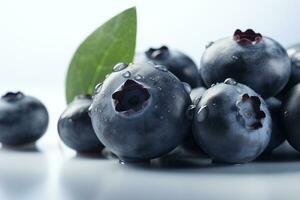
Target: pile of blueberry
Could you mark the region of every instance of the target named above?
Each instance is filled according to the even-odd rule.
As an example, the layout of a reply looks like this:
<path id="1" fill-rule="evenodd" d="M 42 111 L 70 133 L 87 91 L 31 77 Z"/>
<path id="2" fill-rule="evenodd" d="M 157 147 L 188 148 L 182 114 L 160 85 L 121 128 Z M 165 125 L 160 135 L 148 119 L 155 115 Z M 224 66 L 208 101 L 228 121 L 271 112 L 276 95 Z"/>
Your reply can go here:
<path id="1" fill-rule="evenodd" d="M 165 46 L 158 48 L 151 48 L 145 52 L 136 54 L 133 64 L 120 63 L 114 66 L 113 71 L 104 81 L 96 86 L 93 96 L 84 95 L 76 97 L 62 114 L 58 122 L 58 128 L 59 136 L 66 145 L 78 152 L 85 153 L 99 152 L 105 147 L 118 156 L 121 161 L 132 162 L 144 161 L 163 156 L 177 147 L 181 147 L 188 151 L 203 152 L 216 161 L 230 163 L 243 163 L 252 161 L 262 154 L 269 154 L 286 140 L 297 150 L 300 151 L 300 45 L 292 46 L 286 50 L 277 41 L 248 29 L 244 32 L 240 30 L 236 30 L 233 35 L 208 44 L 201 59 L 200 70 L 188 56 L 178 51 L 172 50 Z M 5 145 L 19 145 L 36 141 L 45 132 L 48 122 L 48 115 L 46 109 L 38 100 L 20 93 L 8 93 L 0 100 L 0 142 Z"/>

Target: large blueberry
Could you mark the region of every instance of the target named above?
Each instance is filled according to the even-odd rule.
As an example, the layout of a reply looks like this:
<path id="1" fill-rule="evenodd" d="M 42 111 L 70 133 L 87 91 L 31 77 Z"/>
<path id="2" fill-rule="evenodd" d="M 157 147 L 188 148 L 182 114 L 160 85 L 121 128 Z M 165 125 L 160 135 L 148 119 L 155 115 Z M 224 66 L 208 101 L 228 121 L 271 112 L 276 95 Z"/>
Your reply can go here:
<path id="1" fill-rule="evenodd" d="M 81 153 L 100 152 L 103 148 L 103 146 L 97 137 L 93 129 L 90 117 L 88 113 L 88 109 L 92 102 L 91 96 L 77 96 L 68 106 L 62 114 L 58 122 L 58 132 L 60 137 L 65 144 L 69 147 Z"/>
<path id="2" fill-rule="evenodd" d="M 138 161 L 152 159 L 164 155 L 173 149 L 181 143 L 189 130 L 190 125 L 190 121 L 186 113 L 191 101 L 188 93 L 184 84 L 180 81 L 162 65 L 156 65 L 149 63 L 127 65 L 122 63 L 115 66 L 112 74 L 104 80 L 102 87 L 96 89 L 94 98 L 91 106 L 90 113 L 94 129 L 101 142 L 122 160 L 127 161 Z"/>
<path id="3" fill-rule="evenodd" d="M 250 29 L 249 29 L 244 32 L 236 30 L 233 36 L 218 40 L 210 45 L 205 51 L 201 60 L 200 72 L 205 83 L 208 86 L 218 82 L 223 82 L 225 79 L 230 77 L 250 87 L 265 98 L 276 95 L 287 84 L 291 70 L 290 61 L 286 51 L 279 43 L 272 39 L 261 35 L 262 34 L 256 33 Z"/>
<path id="4" fill-rule="evenodd" d="M 20 92 L 7 92 L 0 100 L 0 143 L 11 146 L 23 145 L 35 142 L 44 134 L 47 129 L 49 119 L 47 110 L 45 106 L 37 99 L 31 96 L 27 96 Z"/>
<path id="5" fill-rule="evenodd" d="M 218 84 L 208 89 L 203 95 L 196 108 L 193 123 L 193 131 L 196 141 L 204 151 L 210 155 L 214 159 L 218 161 L 232 163 L 245 163 L 253 160 L 262 153 L 268 144 L 271 136 L 271 129 L 272 123 L 270 114 L 264 101 L 258 94 L 248 87 L 242 84 L 237 83 L 232 79 L 225 79 L 227 80 L 223 83 Z"/>
<path id="6" fill-rule="evenodd" d="M 290 90 L 283 104 L 282 112 L 282 116 L 285 134 L 288 141 L 296 150 L 300 151 L 300 83 L 298 83 Z"/>
<path id="7" fill-rule="evenodd" d="M 137 53 L 135 57 L 135 63 L 144 63 L 148 61 L 150 61 L 157 64 L 166 66 L 168 70 L 178 77 L 181 81 L 186 82 L 193 88 L 200 86 L 204 86 L 202 79 L 198 71 L 198 69 L 196 65 L 190 57 L 180 51 L 172 50 L 166 46 L 163 46 L 159 48 L 149 48 L 146 52 L 142 53 Z"/>
<path id="8" fill-rule="evenodd" d="M 272 97 L 266 100 L 265 101 L 267 106 L 270 112 L 272 120 L 272 129 L 270 141 L 264 152 L 265 153 L 270 153 L 275 149 L 281 144 L 285 141 L 285 137 L 283 129 L 283 127 L 281 119 L 281 114 L 282 102 L 278 99 L 274 97 Z"/>

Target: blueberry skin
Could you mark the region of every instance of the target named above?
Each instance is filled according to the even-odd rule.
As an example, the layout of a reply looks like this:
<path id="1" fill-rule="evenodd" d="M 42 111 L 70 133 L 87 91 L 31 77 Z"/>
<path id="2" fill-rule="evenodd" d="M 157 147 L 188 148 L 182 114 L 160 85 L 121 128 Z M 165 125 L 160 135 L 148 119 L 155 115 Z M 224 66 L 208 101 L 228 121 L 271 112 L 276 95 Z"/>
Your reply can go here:
<path id="1" fill-rule="evenodd" d="M 109 75 L 105 80 L 101 88 L 97 87 L 90 110 L 90 114 L 95 132 L 102 143 L 123 161 L 131 162 L 148 160 L 154 158 L 159 157 L 167 153 L 182 143 L 189 129 L 191 122 L 186 114 L 186 111 L 191 103 L 190 97 L 183 84 L 171 73 L 163 66 L 148 63 L 142 64 L 119 64 L 114 67 L 114 72 Z"/>
<path id="2" fill-rule="evenodd" d="M 300 44 L 297 44 L 287 48 L 287 52 L 291 62 L 291 72 L 290 77 L 288 82 L 284 88 L 284 89 L 276 96 L 282 100 L 286 97 L 290 89 L 298 83 L 300 82 Z"/>
<path id="3" fill-rule="evenodd" d="M 91 96 L 77 96 L 68 106 L 64 111 L 60 117 L 58 124 L 58 132 L 61 139 L 67 146 L 78 152 L 83 153 L 89 153 L 100 152 L 104 147 L 99 140 L 96 135 L 93 129 L 90 117 L 88 113 L 88 110 L 92 102 Z"/>
<path id="4" fill-rule="evenodd" d="M 300 83 L 298 83 L 291 89 L 286 98 L 283 104 L 282 112 L 282 116 L 285 134 L 286 138 L 290 145 L 300 152 L 300 100 Z"/>
<path id="5" fill-rule="evenodd" d="M 272 129 L 270 141 L 264 152 L 265 153 L 270 153 L 280 145 L 286 140 L 283 129 L 281 118 L 281 114 L 282 102 L 278 99 L 274 97 L 268 98 L 270 99 L 265 100 L 265 102 L 268 108 L 271 115 L 272 121 Z"/>
<path id="6" fill-rule="evenodd" d="M 20 92 L 12 93 L 14 92 L 9 92 L 0 98 L 0 141 L 3 145 L 12 146 L 16 146 L 29 144 L 37 141 L 46 131 L 48 126 L 49 118 L 47 110 L 45 106 L 37 99 L 33 97 L 25 95 Z"/>
<path id="7" fill-rule="evenodd" d="M 223 82 L 225 79 L 230 77 L 241 83 L 249 86 L 259 94 L 265 98 L 274 96 L 282 90 L 288 81 L 291 70 L 290 62 L 286 50 L 276 41 L 268 37 L 262 36 L 258 33 L 256 33 L 250 29 L 245 32 L 242 32 L 238 30 L 235 32 L 234 37 L 229 37 L 216 41 L 205 50 L 201 60 L 200 72 L 205 83 L 208 86 L 218 82 Z M 243 38 L 243 40 L 238 40 L 235 38 Z"/>
<path id="8" fill-rule="evenodd" d="M 200 86 L 204 86 L 204 84 L 200 75 L 198 71 L 198 67 L 197 66 L 191 58 L 185 54 L 179 51 L 173 50 L 169 48 L 166 46 L 162 46 L 159 48 L 149 48 L 146 52 L 142 53 L 137 53 L 134 59 L 135 64 L 136 63 L 143 63 L 151 61 L 152 62 L 156 64 L 163 65 L 167 67 L 167 69 L 180 79 L 182 81 L 187 83 L 193 88 Z"/>
<path id="9" fill-rule="evenodd" d="M 253 160 L 261 154 L 268 144 L 271 136 L 271 129 L 272 123 L 270 114 L 263 99 L 258 94 L 248 87 L 242 84 L 237 83 L 231 79 L 226 79 L 225 83 L 220 83 L 208 89 L 203 95 L 196 108 L 193 123 L 193 131 L 196 141 L 202 149 L 214 159 L 214 160 L 229 163 L 245 163 Z"/>

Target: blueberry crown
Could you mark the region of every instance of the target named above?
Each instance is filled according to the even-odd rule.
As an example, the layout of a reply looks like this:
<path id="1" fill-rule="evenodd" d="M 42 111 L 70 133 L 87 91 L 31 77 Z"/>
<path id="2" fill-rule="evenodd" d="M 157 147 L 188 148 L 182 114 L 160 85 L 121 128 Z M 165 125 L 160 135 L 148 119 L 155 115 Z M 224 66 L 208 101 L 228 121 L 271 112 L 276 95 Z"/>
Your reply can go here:
<path id="1" fill-rule="evenodd" d="M 169 53 L 169 50 L 167 46 L 162 46 L 159 48 L 152 48 L 148 49 L 145 53 L 148 58 L 160 60 L 160 59 L 164 59 L 164 58 L 168 57 Z"/>
<path id="2" fill-rule="evenodd" d="M 145 106 L 148 101 L 150 97 L 150 95 L 149 91 L 140 84 L 133 80 L 129 79 L 125 81 L 125 82 L 117 91 L 112 94 L 112 98 L 114 101 L 115 106 L 115 110 L 118 112 L 124 112 L 125 114 L 129 114 L 134 113 L 140 110 Z"/>
<path id="3" fill-rule="evenodd" d="M 24 96 L 25 95 L 21 92 L 20 91 L 16 92 L 7 92 L 4 96 L 3 94 L 2 99 L 6 100 L 7 101 L 15 101 L 23 98 Z"/>
<path id="4" fill-rule="evenodd" d="M 251 129 L 253 130 L 261 128 L 263 125 L 263 120 L 266 116 L 265 112 L 260 109 L 261 103 L 261 99 L 257 96 L 250 96 L 247 94 L 243 94 L 241 100 L 237 101 L 236 105 L 238 110 L 237 113 L 237 117 L 247 129 Z"/>
<path id="5" fill-rule="evenodd" d="M 262 39 L 262 35 L 259 33 L 254 33 L 256 32 L 251 29 L 248 29 L 244 32 L 243 32 L 239 29 L 237 29 L 234 33 L 233 38 L 237 43 L 244 44 L 255 44 L 259 43 Z"/>

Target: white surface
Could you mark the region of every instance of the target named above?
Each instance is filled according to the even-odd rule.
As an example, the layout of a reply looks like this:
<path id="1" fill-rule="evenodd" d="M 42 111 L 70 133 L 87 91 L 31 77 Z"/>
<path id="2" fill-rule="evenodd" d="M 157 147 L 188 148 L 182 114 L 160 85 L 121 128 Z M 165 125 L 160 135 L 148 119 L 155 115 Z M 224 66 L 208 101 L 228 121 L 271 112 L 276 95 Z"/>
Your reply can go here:
<path id="1" fill-rule="evenodd" d="M 163 164 L 155 164 L 149 168 L 119 165 L 116 159 L 77 158 L 72 151 L 63 146 L 59 141 L 56 128 L 57 119 L 65 106 L 64 89 L 64 78 L 70 58 L 78 45 L 89 33 L 111 16 L 133 5 L 137 5 L 138 13 L 138 36 L 137 49 L 141 50 L 162 44 L 166 44 L 186 52 L 198 63 L 206 43 L 224 36 L 231 35 L 236 28 L 253 28 L 266 35 L 273 37 L 286 46 L 300 41 L 300 26 L 297 26 L 299 17 L 300 1 L 264 1 L 258 0 L 250 1 L 219 1 L 215 0 L 199 1 L 163 1 L 159 0 L 143 1 L 129 1 L 119 0 L 101 1 L 97 0 L 81 1 L 68 0 L 34 1 L 0 0 L 0 93 L 10 90 L 21 90 L 28 94 L 38 97 L 47 105 L 51 116 L 49 129 L 46 134 L 38 143 L 38 152 L 13 151 L 4 149 L 0 149 L 0 200 L 53 200 L 70 199 L 74 200 L 113 199 L 133 200 L 156 199 L 268 199 L 300 199 L 299 187 L 300 177 L 300 159 L 297 153 L 283 162 L 276 160 L 269 162 L 255 162 L 244 165 L 228 166 L 217 166 L 208 164 L 209 160 L 193 159 L 172 161 L 172 159 L 166 159 Z"/>

